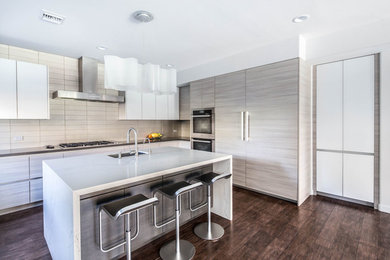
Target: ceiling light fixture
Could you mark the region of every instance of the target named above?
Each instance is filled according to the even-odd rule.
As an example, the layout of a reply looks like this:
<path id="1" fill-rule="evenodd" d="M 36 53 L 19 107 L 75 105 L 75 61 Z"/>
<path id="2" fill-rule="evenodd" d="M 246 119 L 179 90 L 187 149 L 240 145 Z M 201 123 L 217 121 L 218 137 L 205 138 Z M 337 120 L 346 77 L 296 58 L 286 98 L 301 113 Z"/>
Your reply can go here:
<path id="1" fill-rule="evenodd" d="M 171 64 L 166 64 L 166 67 L 168 68 L 172 68 L 175 67 Z"/>
<path id="2" fill-rule="evenodd" d="M 107 50 L 107 47 L 103 46 L 97 46 L 96 48 L 99 50 L 103 51 Z"/>
<path id="3" fill-rule="evenodd" d="M 59 25 L 63 23 L 65 19 L 65 16 L 57 14 L 51 11 L 49 11 L 42 9 L 42 14 L 41 19 L 44 21 Z"/>
<path id="4" fill-rule="evenodd" d="M 295 23 L 300 23 L 305 21 L 309 19 L 310 17 L 310 15 L 300 15 L 302 16 L 298 16 L 292 19 L 292 22 Z"/>
<path id="5" fill-rule="evenodd" d="M 141 10 L 133 13 L 133 17 L 138 21 L 143 23 L 147 23 L 152 21 L 154 19 L 153 15 L 149 12 L 147 11 Z"/>

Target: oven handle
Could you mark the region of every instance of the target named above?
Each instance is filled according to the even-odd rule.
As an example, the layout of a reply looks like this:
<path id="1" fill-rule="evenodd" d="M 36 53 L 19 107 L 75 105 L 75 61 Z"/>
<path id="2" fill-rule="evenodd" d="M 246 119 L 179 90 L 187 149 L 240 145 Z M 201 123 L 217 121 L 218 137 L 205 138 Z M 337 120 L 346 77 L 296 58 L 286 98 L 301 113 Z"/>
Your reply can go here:
<path id="1" fill-rule="evenodd" d="M 212 140 L 204 140 L 192 139 L 193 142 L 208 143 L 212 143 Z"/>
<path id="2" fill-rule="evenodd" d="M 211 115 L 192 115 L 193 118 L 206 118 L 211 117 Z"/>

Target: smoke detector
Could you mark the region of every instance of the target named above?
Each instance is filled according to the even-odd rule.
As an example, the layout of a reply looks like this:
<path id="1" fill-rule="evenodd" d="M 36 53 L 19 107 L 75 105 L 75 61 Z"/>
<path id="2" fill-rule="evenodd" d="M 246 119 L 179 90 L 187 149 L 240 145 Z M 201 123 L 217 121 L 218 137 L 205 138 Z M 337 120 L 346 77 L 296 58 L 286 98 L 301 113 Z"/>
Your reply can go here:
<path id="1" fill-rule="evenodd" d="M 45 10 L 42 9 L 42 14 L 41 19 L 44 21 L 59 25 L 63 23 L 65 19 L 65 16 L 57 14 L 53 12 Z"/>
<path id="2" fill-rule="evenodd" d="M 147 23 L 152 21 L 154 18 L 152 14 L 150 12 L 141 10 L 133 13 L 133 17 L 138 21 L 143 23 Z"/>

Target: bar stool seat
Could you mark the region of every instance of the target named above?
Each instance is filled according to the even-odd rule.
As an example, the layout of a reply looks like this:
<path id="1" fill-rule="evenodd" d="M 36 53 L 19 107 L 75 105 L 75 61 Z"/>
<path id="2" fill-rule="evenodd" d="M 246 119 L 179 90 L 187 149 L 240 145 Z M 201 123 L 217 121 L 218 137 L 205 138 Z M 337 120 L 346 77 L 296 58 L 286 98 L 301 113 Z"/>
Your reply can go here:
<path id="1" fill-rule="evenodd" d="M 194 228 L 194 233 L 199 237 L 206 240 L 216 240 L 220 238 L 224 235 L 224 231 L 223 227 L 216 223 L 211 222 L 211 186 L 217 181 L 221 179 L 227 179 L 231 177 L 231 173 L 219 174 L 213 172 L 209 172 L 211 173 L 204 174 L 194 179 L 201 182 L 207 186 L 207 195 L 208 201 L 207 199 L 208 213 L 208 221 L 197 225 Z"/>
<path id="2" fill-rule="evenodd" d="M 160 250 L 160 257 L 164 260 L 188 260 L 193 258 L 195 254 L 195 247 L 188 241 L 180 239 L 180 232 L 179 234 L 180 226 L 181 200 L 181 195 L 201 186 L 203 183 L 199 182 L 192 184 L 185 181 L 181 181 L 174 183 L 170 184 L 161 188 L 156 191 L 167 197 L 171 199 L 175 199 L 176 204 L 175 211 L 176 233 L 176 239 L 163 245 Z M 156 227 L 160 228 L 172 222 L 172 220 L 164 223 L 161 225 L 156 225 L 156 217 L 154 212 L 154 222 Z"/>
<path id="3" fill-rule="evenodd" d="M 126 245 L 127 260 L 131 260 L 131 240 L 133 240 L 138 236 L 139 232 L 139 210 L 141 209 L 158 203 L 158 199 L 155 197 L 149 198 L 141 194 L 126 197 L 106 203 L 100 206 L 99 211 L 99 238 L 100 250 L 105 253 L 113 250 L 121 246 Z M 118 220 L 122 216 L 126 216 L 126 237 L 125 241 L 119 243 L 109 248 L 104 248 L 103 245 L 102 222 L 102 213 L 105 212 L 110 218 L 114 220 Z M 130 215 L 132 212 L 136 212 L 136 234 L 131 238 L 131 232 Z"/>

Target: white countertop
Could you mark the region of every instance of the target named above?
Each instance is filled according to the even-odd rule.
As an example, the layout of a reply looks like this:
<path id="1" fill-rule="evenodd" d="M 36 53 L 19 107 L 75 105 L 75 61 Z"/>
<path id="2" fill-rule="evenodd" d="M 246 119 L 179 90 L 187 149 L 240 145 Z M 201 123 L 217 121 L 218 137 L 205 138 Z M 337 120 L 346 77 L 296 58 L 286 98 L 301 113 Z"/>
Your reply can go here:
<path id="1" fill-rule="evenodd" d="M 154 148 L 151 155 L 139 155 L 137 159 L 135 156 L 118 159 L 110 157 L 104 154 L 97 154 L 66 158 L 49 160 L 43 161 L 47 166 L 60 177 L 71 190 L 79 194 L 85 194 L 122 185 L 140 181 L 168 174 L 193 168 L 221 161 L 231 159 L 233 156 L 223 154 L 206 152 L 173 147 Z"/>

